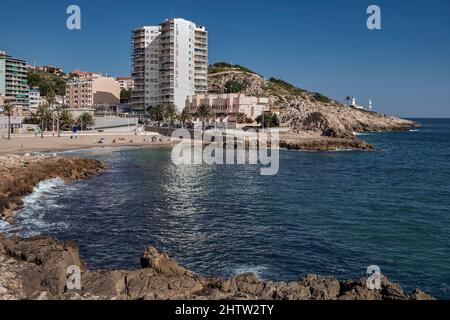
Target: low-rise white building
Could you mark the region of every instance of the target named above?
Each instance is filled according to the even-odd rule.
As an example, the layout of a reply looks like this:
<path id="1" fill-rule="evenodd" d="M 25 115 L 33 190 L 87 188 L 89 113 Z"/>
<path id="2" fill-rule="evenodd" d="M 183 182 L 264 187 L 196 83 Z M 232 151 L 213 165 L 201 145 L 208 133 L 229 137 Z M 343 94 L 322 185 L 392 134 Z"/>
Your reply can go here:
<path id="1" fill-rule="evenodd" d="M 239 121 L 245 118 L 246 122 L 256 121 L 256 118 L 266 112 L 270 111 L 271 106 L 270 99 L 266 97 L 247 96 L 240 93 L 235 93 L 231 94 L 212 94 L 187 96 L 185 107 L 194 115 L 198 110 L 200 106 L 205 105 L 210 107 L 211 111 L 211 120 L 216 122 L 217 127 L 234 128 L 240 125 Z"/>

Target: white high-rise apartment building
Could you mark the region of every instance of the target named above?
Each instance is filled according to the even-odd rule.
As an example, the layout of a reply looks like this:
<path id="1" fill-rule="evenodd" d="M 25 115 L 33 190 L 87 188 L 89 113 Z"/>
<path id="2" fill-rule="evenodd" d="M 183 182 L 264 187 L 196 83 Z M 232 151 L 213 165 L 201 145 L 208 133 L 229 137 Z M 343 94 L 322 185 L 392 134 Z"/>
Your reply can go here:
<path id="1" fill-rule="evenodd" d="M 132 75 L 135 86 L 132 96 L 132 107 L 135 111 L 142 112 L 147 108 L 155 105 L 174 103 L 181 111 L 184 107 L 187 96 L 207 93 L 208 53 L 208 34 L 205 28 L 184 19 L 171 19 L 165 21 L 158 26 L 151 26 L 139 28 L 132 31 Z"/>

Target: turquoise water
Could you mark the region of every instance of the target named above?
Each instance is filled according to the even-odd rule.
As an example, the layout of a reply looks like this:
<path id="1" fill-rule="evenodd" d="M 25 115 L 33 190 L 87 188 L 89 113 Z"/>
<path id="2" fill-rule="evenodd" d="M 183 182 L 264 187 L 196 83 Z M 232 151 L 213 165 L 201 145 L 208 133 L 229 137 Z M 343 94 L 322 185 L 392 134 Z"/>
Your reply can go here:
<path id="1" fill-rule="evenodd" d="M 370 134 L 361 137 L 378 148 L 376 152 L 347 152 L 317 153 L 281 151 L 279 175 L 271 177 L 260 176 L 256 166 L 174 166 L 170 160 L 170 149 L 97 150 L 74 153 L 109 161 L 111 170 L 105 175 L 67 186 L 55 181 L 42 185 L 35 196 L 27 199 L 27 207 L 18 213 L 16 226 L 2 226 L 8 232 L 15 232 L 22 235 L 47 234 L 63 239 L 72 239 L 80 243 L 82 255 L 90 268 L 135 268 L 139 266 L 139 256 L 149 244 L 166 251 L 186 267 L 202 275 L 229 276 L 248 271 L 255 272 L 263 279 L 278 280 L 292 280 L 309 273 L 337 276 L 342 279 L 363 277 L 369 265 L 379 265 L 383 273 L 409 290 L 418 287 L 438 297 L 450 300 L 450 120 L 423 120 L 424 127 L 420 131 Z"/>

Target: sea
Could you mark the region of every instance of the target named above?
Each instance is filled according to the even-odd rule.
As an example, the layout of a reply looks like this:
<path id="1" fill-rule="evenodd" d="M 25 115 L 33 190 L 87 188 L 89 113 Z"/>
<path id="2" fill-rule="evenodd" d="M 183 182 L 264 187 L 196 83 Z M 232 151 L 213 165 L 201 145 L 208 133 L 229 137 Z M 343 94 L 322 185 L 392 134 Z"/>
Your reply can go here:
<path id="1" fill-rule="evenodd" d="M 25 198 L 25 208 L 17 212 L 14 225 L 0 221 L 0 232 L 28 237 L 42 234 L 75 241 L 80 245 L 80 253 L 90 269 L 131 269 L 139 267 L 139 258 L 146 246 L 151 245 L 166 252 L 183 266 L 201 275 L 229 277 L 251 271 L 263 280 L 294 281 L 307 274 L 329 275 L 343 280 L 367 277 L 367 267 L 374 265 L 379 266 L 382 273 L 408 291 L 418 287 L 440 299 L 450 299 L 450 119 L 413 119 L 422 123 L 422 128 L 410 131 L 360 134 L 360 138 L 372 144 L 377 150 L 370 152 L 307 152 L 280 150 L 280 172 L 274 176 L 261 176 L 257 165 L 194 165 L 176 166 L 171 160 L 171 147 L 80 150 L 60 153 L 60 155 L 90 157 L 107 161 L 110 169 L 104 175 L 66 185 L 61 179 L 55 179 L 40 183 L 33 194 Z"/>

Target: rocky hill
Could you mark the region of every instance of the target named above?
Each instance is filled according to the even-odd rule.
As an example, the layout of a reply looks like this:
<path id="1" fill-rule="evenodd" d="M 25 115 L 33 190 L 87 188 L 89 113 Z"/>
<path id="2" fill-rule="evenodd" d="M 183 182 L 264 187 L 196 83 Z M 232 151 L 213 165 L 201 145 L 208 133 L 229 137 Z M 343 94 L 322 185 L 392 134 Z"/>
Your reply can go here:
<path id="1" fill-rule="evenodd" d="M 309 136 L 322 136 L 342 138 L 351 138 L 357 132 L 393 131 L 406 129 L 420 126 L 418 123 L 375 112 L 358 109 L 335 101 L 319 93 L 311 92 L 298 88 L 280 79 L 266 79 L 254 72 L 238 65 L 229 65 L 224 62 L 210 66 L 209 83 L 209 92 L 241 92 L 247 95 L 270 97 L 274 106 L 279 109 L 281 125 L 290 128 L 293 133 Z"/>

